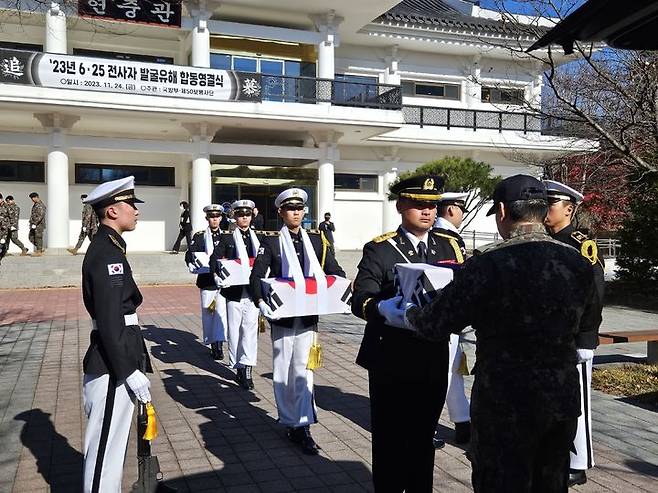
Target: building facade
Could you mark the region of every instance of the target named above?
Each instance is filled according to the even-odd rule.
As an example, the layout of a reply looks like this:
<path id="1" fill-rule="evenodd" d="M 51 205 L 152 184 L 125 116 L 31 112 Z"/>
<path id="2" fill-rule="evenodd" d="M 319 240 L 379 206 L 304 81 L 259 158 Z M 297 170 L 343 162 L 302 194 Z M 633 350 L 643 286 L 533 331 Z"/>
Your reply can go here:
<path id="1" fill-rule="evenodd" d="M 272 199 L 283 189 L 295 184 L 309 191 L 308 226 L 314 226 L 327 211 L 333 213 L 337 248 L 354 249 L 398 224 L 394 204 L 387 201 L 388 186 L 400 172 L 451 154 L 487 162 L 503 177 L 530 170 L 513 158 L 516 153 L 551 155 L 575 147 L 568 139 L 541 134 L 541 122 L 516 104 L 521 99 L 541 102 L 542 67 L 523 59 L 513 59 L 500 45 L 509 34 L 495 12 L 483 10 L 475 2 L 460 0 L 404 0 L 334 1 L 330 11 L 322 1 L 206 0 L 182 1 L 86 0 L 31 4 L 0 0 L 0 193 L 13 195 L 21 208 L 20 236 L 26 241 L 31 191 L 39 192 L 47 206 L 46 252 L 57 253 L 76 242 L 80 227 L 81 195 L 101 182 L 134 173 L 144 203 L 140 208 L 140 228 L 125 236 L 131 252 L 168 250 L 177 235 L 180 200 L 191 202 L 194 229 L 204 228 L 203 205 L 243 198 L 255 200 L 270 229 L 278 227 Z M 478 217 L 470 228 L 491 232 L 496 226 Z"/>

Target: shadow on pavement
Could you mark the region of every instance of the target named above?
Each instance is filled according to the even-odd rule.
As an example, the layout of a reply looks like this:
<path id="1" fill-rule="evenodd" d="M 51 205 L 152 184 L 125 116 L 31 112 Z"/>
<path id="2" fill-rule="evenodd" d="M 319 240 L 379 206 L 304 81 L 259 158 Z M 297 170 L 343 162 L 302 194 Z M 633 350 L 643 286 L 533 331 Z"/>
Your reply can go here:
<path id="1" fill-rule="evenodd" d="M 335 387 L 320 385 L 315 385 L 314 392 L 317 406 L 325 410 L 339 414 L 365 430 L 370 431 L 370 406 L 368 397 L 360 394 L 346 393 Z"/>
<path id="2" fill-rule="evenodd" d="M 638 356 L 622 354 L 611 354 L 609 355 L 598 355 L 594 356 L 593 363 L 595 365 L 617 363 L 643 363 L 647 360 L 645 356 Z"/>
<path id="3" fill-rule="evenodd" d="M 627 460 L 623 462 L 625 465 L 634 471 L 638 472 L 645 475 L 658 478 L 658 465 L 653 464 L 646 462 L 639 461 L 633 460 Z"/>
<path id="4" fill-rule="evenodd" d="M 61 492 L 82 491 L 82 483 L 83 455 L 69 444 L 67 438 L 57 432 L 50 418 L 50 414 L 38 409 L 34 409 L 15 415 L 14 420 L 25 421 L 20 437 L 23 444 L 32 454 L 36 459 L 38 471 L 50 487 L 51 492 Z"/>

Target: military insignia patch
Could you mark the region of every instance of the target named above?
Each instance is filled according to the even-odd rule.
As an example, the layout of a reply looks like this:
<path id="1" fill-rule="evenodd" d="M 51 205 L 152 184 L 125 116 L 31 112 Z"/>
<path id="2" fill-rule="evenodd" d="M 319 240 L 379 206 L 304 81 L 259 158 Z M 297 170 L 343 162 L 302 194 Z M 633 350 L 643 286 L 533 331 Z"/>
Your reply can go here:
<path id="1" fill-rule="evenodd" d="M 123 264 L 121 263 L 116 263 L 114 264 L 109 264 L 107 265 L 108 269 L 108 273 L 110 276 L 124 274 Z"/>
<path id="2" fill-rule="evenodd" d="M 426 179 L 423 185 L 423 190 L 433 190 L 434 188 L 434 180 L 431 178 L 427 178 L 429 179 Z"/>

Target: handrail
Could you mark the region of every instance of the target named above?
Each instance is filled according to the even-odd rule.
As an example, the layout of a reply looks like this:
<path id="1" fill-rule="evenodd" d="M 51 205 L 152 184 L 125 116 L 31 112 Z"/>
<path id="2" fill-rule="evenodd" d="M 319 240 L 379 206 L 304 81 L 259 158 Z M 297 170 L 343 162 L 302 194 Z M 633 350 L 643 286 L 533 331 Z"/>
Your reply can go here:
<path id="1" fill-rule="evenodd" d="M 503 111 L 472 109 L 411 105 L 403 105 L 403 115 L 406 123 L 422 126 L 437 126 L 449 129 L 453 127 L 458 128 L 468 128 L 474 131 L 481 129 L 504 131 L 510 130 L 526 132 L 537 132 L 542 130 L 542 120 L 540 116 L 531 113 L 523 112 Z"/>

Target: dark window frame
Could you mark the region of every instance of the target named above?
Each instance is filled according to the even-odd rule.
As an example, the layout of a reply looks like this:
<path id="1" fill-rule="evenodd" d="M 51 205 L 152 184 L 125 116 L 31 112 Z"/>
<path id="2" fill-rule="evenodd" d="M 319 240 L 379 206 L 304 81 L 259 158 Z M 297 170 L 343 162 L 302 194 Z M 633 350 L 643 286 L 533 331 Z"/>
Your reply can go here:
<path id="1" fill-rule="evenodd" d="M 0 48 L 5 49 L 19 50 L 39 52 L 43 52 L 43 45 L 30 43 L 25 43 L 6 41 L 0 41 Z"/>
<path id="2" fill-rule="evenodd" d="M 78 56 L 96 58 L 114 59 L 147 63 L 154 63 L 166 65 L 174 65 L 174 57 L 151 55 L 134 53 L 118 52 L 80 48 L 73 48 L 73 56 Z"/>
<path id="3" fill-rule="evenodd" d="M 361 192 L 378 193 L 379 187 L 378 175 L 374 174 L 341 173 L 334 173 L 334 187 L 336 191 L 348 191 Z M 342 186 L 338 183 L 342 177 L 358 181 L 358 188 L 355 188 L 347 186 Z M 363 179 L 374 179 L 374 189 L 368 188 L 363 186 Z"/>
<path id="4" fill-rule="evenodd" d="M 461 85 L 459 84 L 436 82 L 414 81 L 402 81 L 404 82 L 413 84 L 413 93 L 409 96 L 416 97 L 420 97 L 444 100 L 461 101 Z M 418 86 L 435 87 L 443 88 L 444 94 L 440 96 L 428 94 L 418 93 Z M 446 88 L 455 88 L 457 93 L 455 97 L 446 95 Z"/>
<path id="5" fill-rule="evenodd" d="M 0 168 L 13 168 L 13 176 L 5 175 L 4 170 L 0 170 L 0 182 L 15 182 L 38 183 L 45 183 L 45 163 L 41 161 L 0 160 Z"/>
<path id="6" fill-rule="evenodd" d="M 525 90 L 521 88 L 517 88 L 488 86 L 482 86 L 481 93 L 481 102 L 485 103 L 517 105 L 522 105 L 525 99 Z M 509 95 L 509 99 L 504 99 L 502 96 L 506 94 Z M 495 98 L 494 95 L 498 95 Z"/>
<path id="7" fill-rule="evenodd" d="M 170 187 L 175 187 L 175 174 L 176 168 L 172 166 L 151 166 L 129 165 L 99 164 L 85 163 L 75 163 L 75 184 L 99 184 L 110 180 L 132 175 L 135 175 L 135 184 L 139 186 Z M 98 171 L 98 178 L 85 177 L 83 173 Z M 114 177 L 103 177 L 103 171 L 107 171 L 110 175 L 113 172 L 119 171 L 118 176 Z M 155 173 L 167 173 L 164 180 L 155 178 Z M 146 180 L 142 177 L 146 174 Z"/>

